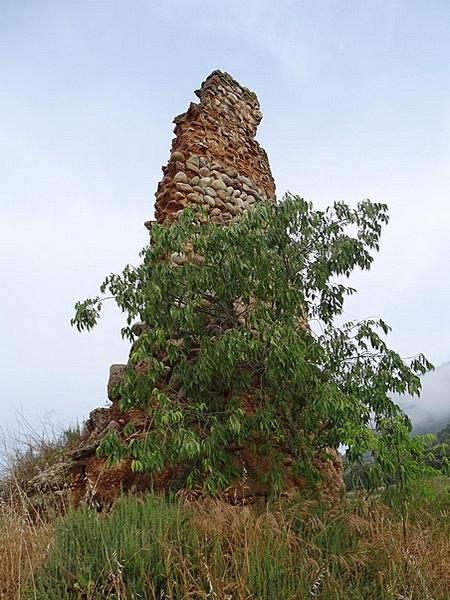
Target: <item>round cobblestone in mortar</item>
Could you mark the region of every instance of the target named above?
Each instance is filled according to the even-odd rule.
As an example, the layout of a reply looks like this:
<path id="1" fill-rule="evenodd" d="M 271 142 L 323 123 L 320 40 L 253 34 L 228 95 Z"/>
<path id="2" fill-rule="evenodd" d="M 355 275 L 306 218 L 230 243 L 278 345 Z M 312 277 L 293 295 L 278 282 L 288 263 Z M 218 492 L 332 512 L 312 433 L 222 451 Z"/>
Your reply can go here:
<path id="1" fill-rule="evenodd" d="M 199 185 L 200 177 L 196 175 L 197 176 L 192 177 L 189 181 L 190 185 L 195 186 Z"/>
<path id="2" fill-rule="evenodd" d="M 210 170 L 208 167 L 204 166 L 199 169 L 199 175 L 203 177 L 206 177 L 210 176 Z"/>
<path id="3" fill-rule="evenodd" d="M 173 178 L 173 181 L 176 183 L 188 183 L 188 178 L 185 172 L 181 171 L 178 171 Z"/>
<path id="4" fill-rule="evenodd" d="M 226 186 L 232 186 L 232 179 L 225 173 L 222 174 L 222 179 Z"/>
<path id="5" fill-rule="evenodd" d="M 225 173 L 232 179 L 236 178 L 238 174 L 236 170 L 231 168 L 227 168 L 229 169 L 225 169 Z M 231 182 L 230 185 L 232 185 Z"/>
<path id="6" fill-rule="evenodd" d="M 204 188 L 205 190 L 205 194 L 206 194 L 212 197 L 216 197 L 217 194 L 215 189 L 209 186 Z"/>
<path id="7" fill-rule="evenodd" d="M 212 177 L 202 177 L 200 180 L 199 185 L 204 188 L 210 186 L 211 182 L 213 181 Z"/>
<path id="8" fill-rule="evenodd" d="M 189 170 L 189 171 L 197 174 L 199 172 L 199 168 L 193 163 L 191 162 L 187 162 L 186 165 L 186 169 Z"/>
<path id="9" fill-rule="evenodd" d="M 215 199 L 208 195 L 206 195 L 202 198 L 204 198 L 204 202 L 205 202 L 211 207 L 215 207 Z"/>
<path id="10" fill-rule="evenodd" d="M 187 199 L 191 202 L 195 203 L 196 204 L 202 204 L 203 202 L 203 196 L 200 195 L 196 193 L 191 193 L 187 195 Z"/>
<path id="11" fill-rule="evenodd" d="M 195 155 L 193 155 L 189 157 L 186 162 L 186 165 L 188 165 L 188 163 L 193 164 L 197 167 L 199 167 L 199 157 Z"/>
<path id="12" fill-rule="evenodd" d="M 181 192 L 187 193 L 191 193 L 193 190 L 192 191 L 192 186 L 186 183 L 176 183 L 176 188 Z"/>
<path id="13" fill-rule="evenodd" d="M 170 156 L 170 160 L 173 161 L 185 162 L 185 158 L 182 152 L 178 151 L 174 151 Z"/>
<path id="14" fill-rule="evenodd" d="M 211 187 L 217 191 L 219 190 L 223 190 L 225 191 L 227 186 L 226 185 L 222 179 L 217 179 L 213 181 L 212 180 Z"/>
<path id="15" fill-rule="evenodd" d="M 255 199 L 259 201 L 261 200 L 261 197 L 259 193 L 255 190 L 249 190 L 248 192 L 248 196 L 252 196 Z"/>

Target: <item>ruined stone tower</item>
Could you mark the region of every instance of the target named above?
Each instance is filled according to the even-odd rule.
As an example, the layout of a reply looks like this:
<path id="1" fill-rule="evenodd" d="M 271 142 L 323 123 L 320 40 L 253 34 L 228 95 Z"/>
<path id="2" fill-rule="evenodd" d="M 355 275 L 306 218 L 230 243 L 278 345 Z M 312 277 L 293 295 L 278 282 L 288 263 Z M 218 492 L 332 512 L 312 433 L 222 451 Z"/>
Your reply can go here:
<path id="1" fill-rule="evenodd" d="M 175 118 L 175 133 L 168 163 L 163 168 L 163 178 L 157 186 L 155 208 L 155 221 L 147 221 L 146 225 L 150 230 L 153 223 L 172 222 L 186 206 L 201 207 L 209 214 L 212 221 L 223 226 L 241 217 L 244 211 L 260 201 L 275 202 L 275 186 L 266 153 L 254 138 L 262 116 L 256 95 L 238 83 L 230 75 L 215 70 L 203 83 L 196 93 L 200 101 L 191 104 L 186 112 Z M 150 427 L 148 413 L 137 408 L 122 413 L 113 392 L 129 365 L 112 365 L 108 385 L 108 396 L 113 405 L 93 411 L 84 428 L 84 445 L 73 454 L 74 503 L 87 502 L 100 505 L 111 502 L 122 491 L 136 491 L 148 489 L 151 484 L 153 490 L 165 489 L 176 474 L 176 467 L 153 475 L 132 473 L 130 459 L 124 459 L 111 468 L 107 468 L 105 458 L 96 457 L 96 450 L 103 437 L 112 429 L 125 438 L 124 428 L 131 419 L 138 430 L 145 431 Z M 234 449 L 236 460 L 251 466 L 253 471 L 265 470 L 263 461 L 245 445 Z M 318 466 L 325 472 L 328 483 L 340 478 L 340 465 L 337 457 Z M 303 483 L 290 473 L 291 457 L 286 455 L 283 468 L 287 487 L 298 488 Z M 248 496 L 253 498 L 266 492 L 256 480 L 247 482 Z M 138 338 L 146 324 L 136 324 L 132 330 Z M 230 497 L 236 497 L 238 487 L 229 487 Z"/>
<path id="2" fill-rule="evenodd" d="M 255 140 L 256 130 L 262 118 L 259 103 L 255 94 L 239 84 L 229 75 L 220 71 L 214 71 L 203 83 L 200 89 L 195 92 L 200 100 L 198 104 L 192 103 L 187 111 L 175 118 L 175 134 L 168 163 L 163 168 L 164 177 L 159 184 L 156 192 L 155 213 L 156 221 L 173 220 L 178 212 L 188 205 L 203 207 L 215 222 L 225 224 L 231 221 L 256 202 L 263 200 L 275 201 L 275 187 L 266 153 Z"/>

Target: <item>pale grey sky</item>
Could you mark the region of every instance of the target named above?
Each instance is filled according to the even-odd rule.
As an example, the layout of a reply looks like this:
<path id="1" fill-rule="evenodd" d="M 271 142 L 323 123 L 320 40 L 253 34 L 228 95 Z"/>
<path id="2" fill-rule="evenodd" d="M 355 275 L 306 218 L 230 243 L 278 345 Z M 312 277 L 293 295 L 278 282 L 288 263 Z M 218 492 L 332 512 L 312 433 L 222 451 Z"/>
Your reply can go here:
<path id="1" fill-rule="evenodd" d="M 216 67 L 227 71 L 258 94 L 264 115 L 258 138 L 268 152 L 280 196 L 287 189 L 323 206 L 341 198 L 352 204 L 365 197 L 390 205 L 391 223 L 382 238 L 382 249 L 371 271 L 354 277 L 359 293 L 347 303 L 346 318 L 380 315 L 394 327 L 389 343 L 405 357 L 422 351 L 438 365 L 450 359 L 450 246 L 448 237 L 450 229 L 450 5 L 446 0 L 429 2 L 410 0 L 227 1 L 81 1 L 1 0 L 0 5 L 0 307 L 0 353 L 2 425 L 14 429 L 17 412 L 22 412 L 37 429 L 46 418 L 59 425 L 83 419 L 90 410 L 104 403 L 109 364 L 126 360 L 128 347 L 120 338 L 121 316 L 110 306 L 99 328 L 83 336 L 68 326 L 75 300 L 94 294 L 104 275 L 136 260 L 147 238 L 142 222 L 153 216 L 153 195 L 172 141 L 172 118 L 186 109 L 201 81 Z M 424 395 L 422 407 L 436 409 Z M 441 408 L 447 401 L 446 389 L 438 401 Z"/>

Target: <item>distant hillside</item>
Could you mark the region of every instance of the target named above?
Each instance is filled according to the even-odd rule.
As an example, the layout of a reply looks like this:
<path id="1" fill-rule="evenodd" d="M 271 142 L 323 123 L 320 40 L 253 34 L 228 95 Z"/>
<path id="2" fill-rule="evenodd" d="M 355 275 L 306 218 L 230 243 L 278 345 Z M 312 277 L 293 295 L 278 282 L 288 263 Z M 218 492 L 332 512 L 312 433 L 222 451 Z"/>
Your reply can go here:
<path id="1" fill-rule="evenodd" d="M 436 439 L 437 443 L 442 444 L 446 443 L 450 445 L 450 424 L 447 424 L 447 426 L 437 434 Z"/>
<path id="2" fill-rule="evenodd" d="M 411 419 L 414 427 L 414 433 L 436 433 L 442 430 L 446 425 L 450 423 L 450 361 L 438 367 L 434 372 L 427 373 L 422 379 L 422 392 L 420 398 L 402 398 L 398 400 L 400 406 L 404 409 Z"/>

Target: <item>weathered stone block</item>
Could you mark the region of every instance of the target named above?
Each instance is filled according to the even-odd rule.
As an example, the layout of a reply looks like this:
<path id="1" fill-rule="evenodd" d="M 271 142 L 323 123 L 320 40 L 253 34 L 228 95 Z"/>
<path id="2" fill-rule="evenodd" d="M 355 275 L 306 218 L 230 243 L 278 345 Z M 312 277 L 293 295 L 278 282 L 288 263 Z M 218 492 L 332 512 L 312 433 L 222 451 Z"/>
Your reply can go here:
<path id="1" fill-rule="evenodd" d="M 124 364 L 113 364 L 110 368 L 109 377 L 107 385 L 107 391 L 109 400 L 113 401 L 117 399 L 118 397 L 116 389 L 118 385 L 122 382 L 124 374 L 128 366 Z"/>

